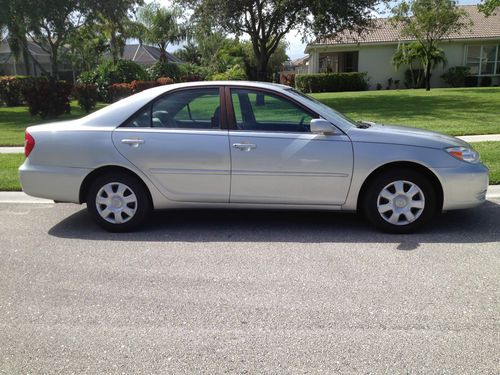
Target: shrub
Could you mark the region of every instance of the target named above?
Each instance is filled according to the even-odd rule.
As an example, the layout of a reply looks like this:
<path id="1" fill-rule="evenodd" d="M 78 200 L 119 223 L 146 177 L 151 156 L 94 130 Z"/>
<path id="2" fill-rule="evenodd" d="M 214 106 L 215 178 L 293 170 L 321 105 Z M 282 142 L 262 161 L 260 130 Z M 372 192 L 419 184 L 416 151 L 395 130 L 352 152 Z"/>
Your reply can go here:
<path id="1" fill-rule="evenodd" d="M 245 71 L 239 64 L 235 64 L 235 65 L 226 71 L 226 72 L 214 74 L 211 78 L 213 80 L 243 80 L 247 79 L 247 76 Z"/>
<path id="2" fill-rule="evenodd" d="M 187 82 L 202 81 L 214 74 L 213 69 L 207 67 L 203 67 L 192 64 L 184 64 L 180 64 L 178 65 L 180 72 L 180 82 Z"/>
<path id="3" fill-rule="evenodd" d="M 157 85 L 161 86 L 162 85 L 166 85 L 173 84 L 174 82 L 174 80 L 172 78 L 168 77 L 161 77 L 156 80 Z"/>
<path id="4" fill-rule="evenodd" d="M 470 73 L 470 68 L 466 66 L 457 66 L 449 68 L 447 72 L 441 76 L 444 82 L 448 84 L 453 87 L 464 87 L 466 78 Z"/>
<path id="5" fill-rule="evenodd" d="M 24 99 L 22 93 L 23 86 L 28 82 L 30 78 L 25 76 L 4 76 L 0 78 L 0 101 L 4 102 L 8 108 L 9 107 L 18 106 L 22 104 Z"/>
<path id="6" fill-rule="evenodd" d="M 133 94 L 143 91 L 147 89 L 152 88 L 158 85 L 156 81 L 147 81 L 135 80 L 131 82 L 131 89 Z"/>
<path id="7" fill-rule="evenodd" d="M 49 80 L 45 78 L 38 78 L 34 79 L 31 79 L 29 84 L 23 86 L 23 95 L 29 107 L 30 114 L 33 116 L 38 115 L 43 118 L 50 117 L 56 117 L 62 114 L 70 112 L 70 106 L 69 97 L 73 89 L 72 85 L 64 81 Z"/>
<path id="8" fill-rule="evenodd" d="M 95 106 L 97 102 L 98 98 L 98 90 L 96 84 L 76 84 L 73 90 L 73 95 L 78 101 L 79 106 L 88 114 Z"/>
<path id="9" fill-rule="evenodd" d="M 478 77 L 476 76 L 466 76 L 465 79 L 465 87 L 477 87 L 478 85 Z"/>
<path id="10" fill-rule="evenodd" d="M 306 74 L 297 74 L 295 78 L 296 88 L 304 92 L 329 92 L 352 91 L 362 91 L 368 89 L 368 84 L 367 73 L 354 72 L 356 73 L 328 73 Z"/>
<path id="11" fill-rule="evenodd" d="M 149 68 L 147 70 L 148 75 L 151 80 L 155 80 L 161 77 L 171 77 L 174 81 L 178 81 L 180 79 L 181 73 L 179 66 L 176 64 L 163 61 L 158 61 L 153 65 Z"/>
<path id="12" fill-rule="evenodd" d="M 286 74 L 280 74 L 280 78 L 279 82 L 282 84 L 292 87 L 295 87 L 295 78 L 296 74 L 294 73 L 290 73 Z"/>
<path id="13" fill-rule="evenodd" d="M 183 82 L 195 82 L 202 81 L 205 79 L 199 74 L 186 74 L 188 75 L 183 75 L 180 77 L 180 81 Z"/>
<path id="14" fill-rule="evenodd" d="M 149 77 L 143 67 L 136 63 L 128 60 L 118 60 L 115 65 L 112 61 L 106 61 L 100 64 L 94 71 L 88 72 L 84 72 L 79 76 L 78 83 L 84 83 L 97 85 L 100 99 L 106 102 L 110 102 L 112 99 L 109 90 L 110 86 L 117 83 L 129 83 L 135 80 L 145 80 Z"/>
<path id="15" fill-rule="evenodd" d="M 487 87 L 491 86 L 492 82 L 492 77 L 488 76 L 483 76 L 485 77 L 481 77 L 480 84 L 481 87 Z"/>
<path id="16" fill-rule="evenodd" d="M 404 84 L 406 88 L 425 88 L 424 71 L 423 69 L 407 69 L 405 72 L 405 79 Z"/>
<path id="17" fill-rule="evenodd" d="M 132 95 L 132 85 L 129 83 L 117 83 L 110 85 L 108 88 L 109 97 L 112 102 L 115 102 L 131 95 Z"/>

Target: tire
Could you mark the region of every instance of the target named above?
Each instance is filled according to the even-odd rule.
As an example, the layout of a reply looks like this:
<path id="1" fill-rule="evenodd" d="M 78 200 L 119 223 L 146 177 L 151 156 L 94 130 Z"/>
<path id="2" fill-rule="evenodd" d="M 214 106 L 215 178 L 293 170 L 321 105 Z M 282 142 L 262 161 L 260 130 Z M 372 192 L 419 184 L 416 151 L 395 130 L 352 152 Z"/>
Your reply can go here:
<path id="1" fill-rule="evenodd" d="M 90 186 L 86 197 L 87 209 L 96 222 L 105 229 L 111 232 L 126 232 L 138 229 L 144 222 L 152 210 L 152 204 L 147 189 L 140 180 L 125 173 L 116 172 L 109 175 L 103 175 L 95 179 Z"/>
<path id="2" fill-rule="evenodd" d="M 386 232 L 395 233 L 408 233 L 416 231 L 426 224 L 435 216 L 437 209 L 437 194 L 433 185 L 425 175 L 416 171 L 404 169 L 393 169 L 376 176 L 369 184 L 365 190 L 362 208 L 367 219 L 376 227 Z"/>

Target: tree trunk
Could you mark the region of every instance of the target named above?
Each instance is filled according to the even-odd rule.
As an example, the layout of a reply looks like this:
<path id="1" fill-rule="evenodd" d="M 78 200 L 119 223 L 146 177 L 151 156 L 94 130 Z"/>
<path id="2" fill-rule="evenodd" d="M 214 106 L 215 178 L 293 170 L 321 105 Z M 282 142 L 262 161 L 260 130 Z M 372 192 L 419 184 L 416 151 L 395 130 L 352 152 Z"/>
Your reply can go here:
<path id="1" fill-rule="evenodd" d="M 52 77 L 57 80 L 59 79 L 58 64 L 58 60 L 56 56 L 51 56 L 51 67 Z"/>
<path id="2" fill-rule="evenodd" d="M 113 63 L 114 64 L 118 63 L 117 62 L 119 53 L 118 48 L 116 36 L 114 30 L 111 31 L 110 42 L 110 50 Z"/>
<path id="3" fill-rule="evenodd" d="M 257 57 L 258 61 L 257 72 L 257 80 L 259 81 L 266 82 L 268 79 L 268 69 L 269 55 L 268 57 L 265 53 L 258 56 Z"/>
<path id="4" fill-rule="evenodd" d="M 25 69 L 25 74 L 27 75 L 31 75 L 31 70 L 29 58 L 29 54 L 28 53 L 24 47 L 24 45 L 21 40 L 19 43 L 21 46 L 22 56 Z"/>
<path id="5" fill-rule="evenodd" d="M 60 79 L 59 78 L 58 61 L 58 47 L 57 45 L 53 45 L 51 49 L 51 54 L 50 58 L 51 62 L 51 70 L 52 74 L 50 75 L 56 80 Z"/>
<path id="6" fill-rule="evenodd" d="M 164 48 L 160 48 L 160 52 L 159 61 L 166 62 L 168 61 L 166 51 Z"/>
<path id="7" fill-rule="evenodd" d="M 431 70 L 432 66 L 430 61 L 426 63 L 425 77 L 426 91 L 430 91 L 431 87 L 431 82 L 430 84 L 431 76 Z"/>

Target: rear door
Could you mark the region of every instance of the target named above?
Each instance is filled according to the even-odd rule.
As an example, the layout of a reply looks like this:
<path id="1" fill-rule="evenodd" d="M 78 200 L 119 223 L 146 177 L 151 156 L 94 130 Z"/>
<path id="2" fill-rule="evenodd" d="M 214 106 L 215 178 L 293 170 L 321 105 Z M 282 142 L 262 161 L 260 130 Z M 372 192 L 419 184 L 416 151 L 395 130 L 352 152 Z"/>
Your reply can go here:
<path id="1" fill-rule="evenodd" d="M 243 88 L 227 88 L 226 93 L 232 104 L 229 108 L 228 116 L 231 124 L 229 133 L 231 148 L 232 170 L 230 203 L 306 204 L 341 205 L 345 200 L 349 189 L 353 165 L 353 151 L 349 138 L 340 131 L 333 135 L 311 134 L 309 125 L 312 118 L 320 117 L 287 96 L 271 91 Z"/>
<path id="2" fill-rule="evenodd" d="M 162 193 L 170 200 L 188 202 L 228 202 L 230 187 L 230 158 L 228 132 L 221 120 L 221 88 L 213 86 L 178 89 L 168 93 L 149 104 L 113 132 L 113 143 L 120 153 L 148 176 Z"/>

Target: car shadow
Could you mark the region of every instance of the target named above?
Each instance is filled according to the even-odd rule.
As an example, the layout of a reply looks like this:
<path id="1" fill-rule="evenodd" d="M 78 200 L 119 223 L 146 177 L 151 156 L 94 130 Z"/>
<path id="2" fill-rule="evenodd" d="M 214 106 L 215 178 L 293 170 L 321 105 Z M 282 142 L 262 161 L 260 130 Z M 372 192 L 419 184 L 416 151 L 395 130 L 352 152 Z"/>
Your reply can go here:
<path id="1" fill-rule="evenodd" d="M 342 243 L 399 243 L 398 250 L 414 250 L 422 243 L 475 243 L 500 241 L 500 205 L 489 201 L 475 209 L 449 212 L 438 216 L 433 222 L 418 233 L 407 235 L 398 235 L 379 232 L 367 224 L 360 215 L 334 212 L 238 210 L 166 210 L 155 212 L 147 223 L 141 230 L 130 233 L 108 233 L 96 225 L 85 209 L 79 211 L 64 219 L 49 230 L 49 235 L 62 238 L 91 240 L 181 242 L 288 242 L 311 243 L 337 242 Z"/>

